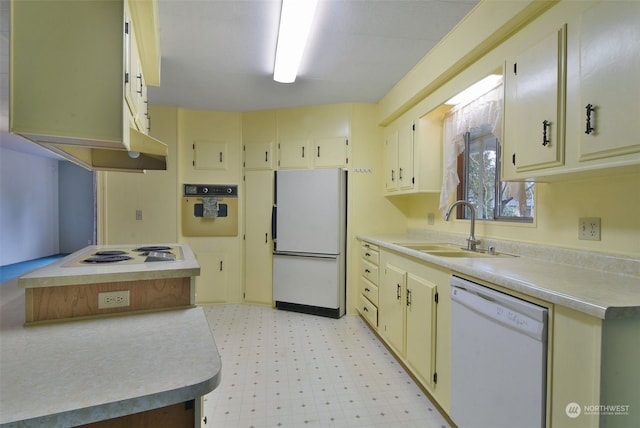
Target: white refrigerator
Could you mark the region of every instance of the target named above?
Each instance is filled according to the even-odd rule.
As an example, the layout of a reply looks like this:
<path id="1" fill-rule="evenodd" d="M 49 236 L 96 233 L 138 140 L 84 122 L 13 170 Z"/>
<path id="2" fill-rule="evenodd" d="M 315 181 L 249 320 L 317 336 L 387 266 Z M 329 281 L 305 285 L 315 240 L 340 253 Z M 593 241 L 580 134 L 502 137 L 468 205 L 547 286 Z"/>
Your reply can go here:
<path id="1" fill-rule="evenodd" d="M 345 315 L 346 285 L 345 252 L 346 244 L 346 204 L 347 172 L 341 169 L 316 169 L 314 170 L 284 170 L 276 172 L 272 228 L 272 234 L 274 242 L 273 265 L 273 297 L 277 308 L 337 318 Z"/>

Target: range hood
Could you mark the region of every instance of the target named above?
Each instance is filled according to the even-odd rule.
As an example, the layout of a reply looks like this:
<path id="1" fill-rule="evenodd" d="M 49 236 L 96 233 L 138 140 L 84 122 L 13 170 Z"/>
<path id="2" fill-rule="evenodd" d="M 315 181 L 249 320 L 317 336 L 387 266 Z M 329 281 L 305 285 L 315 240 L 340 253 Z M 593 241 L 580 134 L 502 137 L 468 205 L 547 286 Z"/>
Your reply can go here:
<path id="1" fill-rule="evenodd" d="M 123 142 L 87 141 L 82 141 L 72 138 L 65 138 L 39 135 L 19 134 L 50 151 L 88 170 L 97 171 L 143 172 L 147 170 L 166 170 L 166 159 L 168 155 L 167 145 L 155 139 L 132 128 L 129 128 L 129 140 L 128 149 Z"/>

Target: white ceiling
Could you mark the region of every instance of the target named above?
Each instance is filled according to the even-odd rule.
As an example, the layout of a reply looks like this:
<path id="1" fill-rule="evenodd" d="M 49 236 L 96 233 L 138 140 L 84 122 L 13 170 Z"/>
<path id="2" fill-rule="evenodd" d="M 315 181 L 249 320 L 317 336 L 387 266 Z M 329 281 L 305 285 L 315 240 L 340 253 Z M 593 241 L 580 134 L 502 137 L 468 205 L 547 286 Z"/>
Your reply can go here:
<path id="1" fill-rule="evenodd" d="M 161 87 L 149 87 L 149 99 L 152 104 L 177 106 L 189 109 L 228 111 L 247 111 L 344 102 L 377 102 L 477 4 L 478 0 L 319 0 L 315 21 L 296 82 L 292 84 L 274 83 L 272 75 L 281 0 L 158 0 L 160 29 L 161 63 Z M 0 0 L 1 25 L 0 104 L 0 146 L 43 154 L 35 146 L 8 134 L 8 0 Z"/>

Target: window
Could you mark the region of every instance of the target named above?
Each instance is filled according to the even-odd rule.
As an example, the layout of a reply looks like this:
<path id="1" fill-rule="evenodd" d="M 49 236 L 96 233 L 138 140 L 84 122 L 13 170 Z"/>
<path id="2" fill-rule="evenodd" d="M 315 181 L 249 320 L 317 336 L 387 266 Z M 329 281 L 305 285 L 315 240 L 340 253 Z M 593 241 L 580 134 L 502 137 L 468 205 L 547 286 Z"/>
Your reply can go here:
<path id="1" fill-rule="evenodd" d="M 466 199 L 475 205 L 477 218 L 488 220 L 513 220 L 529 222 L 533 222 L 534 204 L 534 184 L 527 182 L 508 183 L 500 181 L 499 144 L 498 138 L 491 131 L 491 126 L 487 124 L 472 129 L 464 134 L 464 150 L 458 158 L 458 174 L 460 181 L 457 192 L 458 199 Z M 457 218 L 469 218 L 468 208 L 460 206 L 458 212 Z"/>

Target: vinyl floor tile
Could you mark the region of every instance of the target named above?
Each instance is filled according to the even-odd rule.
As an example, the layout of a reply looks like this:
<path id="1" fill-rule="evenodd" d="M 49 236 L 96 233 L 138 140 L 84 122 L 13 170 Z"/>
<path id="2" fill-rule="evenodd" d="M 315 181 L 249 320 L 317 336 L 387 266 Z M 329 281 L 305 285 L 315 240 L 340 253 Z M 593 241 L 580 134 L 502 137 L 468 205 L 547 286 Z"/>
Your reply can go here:
<path id="1" fill-rule="evenodd" d="M 346 316 L 337 320 L 328 318 L 273 309 L 269 307 L 244 304 L 240 305 L 207 305 L 204 309 L 222 358 L 222 379 L 220 385 L 204 398 L 204 414 L 207 418 L 207 426 L 226 428 L 326 428 L 387 428 L 392 427 L 449 428 L 448 423 L 429 399 L 365 324 L 359 316 Z"/>

